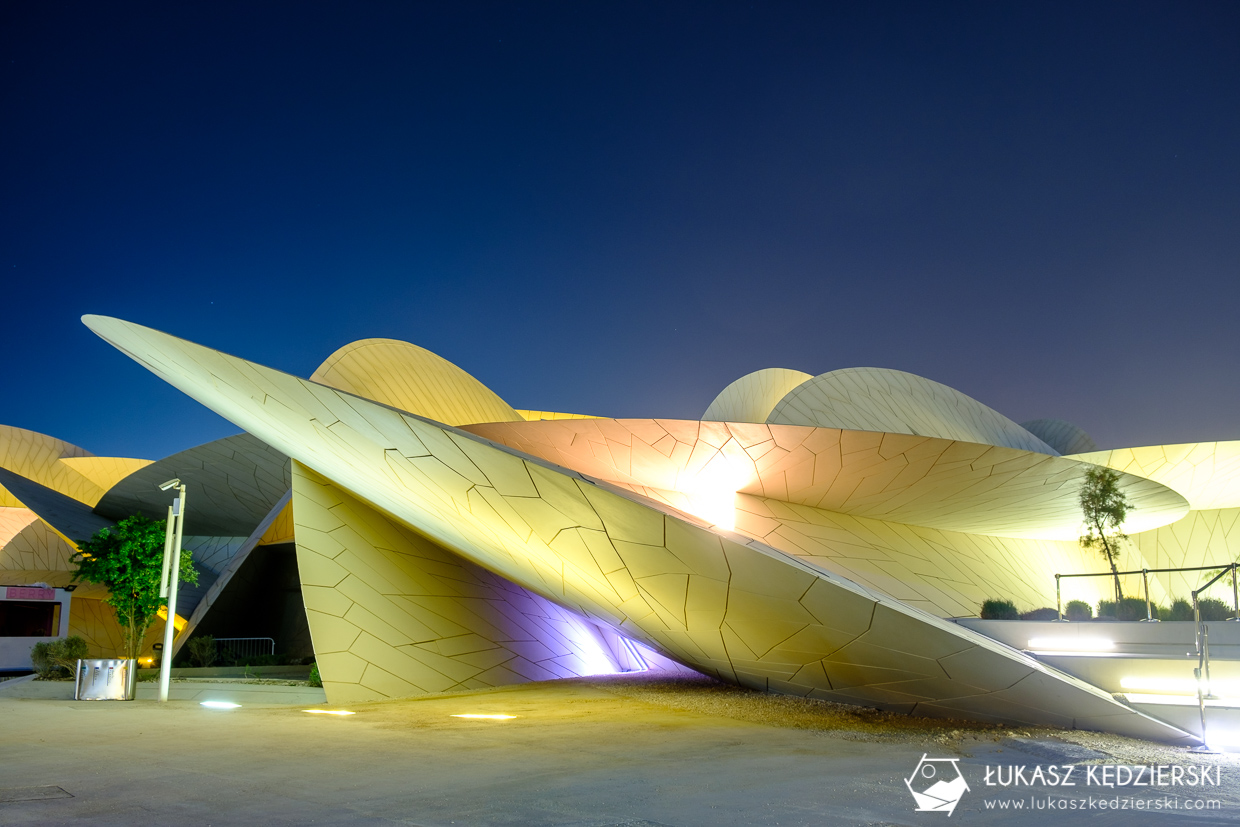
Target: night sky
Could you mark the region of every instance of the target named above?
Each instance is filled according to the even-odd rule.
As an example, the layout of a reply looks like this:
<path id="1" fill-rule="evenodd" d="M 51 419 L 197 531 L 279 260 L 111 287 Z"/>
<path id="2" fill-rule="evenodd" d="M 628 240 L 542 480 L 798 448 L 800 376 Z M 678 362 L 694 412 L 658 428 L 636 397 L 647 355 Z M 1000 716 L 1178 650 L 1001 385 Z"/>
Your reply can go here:
<path id="1" fill-rule="evenodd" d="M 516 407 L 609 415 L 697 418 L 728 382 L 757 368 L 891 367 L 946 383 L 1019 421 L 1058 416 L 1082 426 L 1104 447 L 1240 438 L 1240 3 L 578 3 L 248 2 L 70 3 L 9 0 L 1 5 L 0 264 L 4 271 L 0 422 L 55 435 L 100 454 L 155 458 L 238 430 L 154 377 L 81 326 L 82 313 L 113 314 L 306 377 L 338 346 L 365 337 L 414 341 L 463 367 Z"/>

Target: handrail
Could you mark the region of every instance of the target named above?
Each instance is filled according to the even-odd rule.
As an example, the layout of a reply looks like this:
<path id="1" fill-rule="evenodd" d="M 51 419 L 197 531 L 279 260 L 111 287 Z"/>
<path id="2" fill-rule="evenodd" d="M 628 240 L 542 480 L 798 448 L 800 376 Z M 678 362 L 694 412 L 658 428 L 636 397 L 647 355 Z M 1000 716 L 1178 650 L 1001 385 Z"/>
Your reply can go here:
<path id="1" fill-rule="evenodd" d="M 1234 614 L 1232 620 L 1240 621 L 1240 580 L 1237 576 L 1237 572 L 1240 567 L 1240 562 L 1233 562 L 1228 564 L 1197 567 L 1149 568 L 1128 571 L 1064 574 L 1056 573 L 1056 596 L 1058 620 L 1063 621 L 1061 590 L 1061 578 L 1098 577 L 1111 577 L 1141 574 L 1143 579 L 1143 588 L 1147 611 L 1147 621 L 1152 621 L 1152 605 L 1149 593 L 1148 574 L 1202 571 L 1218 571 L 1217 575 L 1198 589 L 1192 592 L 1195 617 L 1198 613 L 1197 595 L 1215 583 L 1230 570 L 1232 577 Z"/>
<path id="2" fill-rule="evenodd" d="M 1200 624 L 1200 620 L 1198 616 L 1198 627 L 1197 642 L 1199 665 L 1194 670 L 1199 709 L 1199 716 L 1201 731 L 1202 751 L 1209 751 L 1206 730 L 1205 699 L 1215 697 L 1210 693 L 1209 684 L 1208 647 L 1208 626 Z M 1204 693 L 1202 687 L 1203 667 L 1206 684 L 1206 689 Z"/>

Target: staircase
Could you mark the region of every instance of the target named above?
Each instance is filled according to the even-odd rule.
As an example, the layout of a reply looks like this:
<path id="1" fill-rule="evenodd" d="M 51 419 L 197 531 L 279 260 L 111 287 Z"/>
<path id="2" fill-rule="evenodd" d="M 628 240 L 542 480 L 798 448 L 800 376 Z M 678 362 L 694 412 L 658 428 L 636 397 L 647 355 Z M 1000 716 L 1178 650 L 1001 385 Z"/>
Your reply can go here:
<path id="1" fill-rule="evenodd" d="M 1199 663 L 1194 622 L 1036 621 L 1010 621 L 957 618 L 956 623 L 1032 655 L 1049 666 L 1094 685 L 1145 714 L 1201 737 L 1202 729 L 1197 680 L 1193 674 Z M 1200 680 L 1205 702 L 1206 741 L 1212 749 L 1240 753 L 1240 621 L 1207 622 L 1209 681 Z"/>

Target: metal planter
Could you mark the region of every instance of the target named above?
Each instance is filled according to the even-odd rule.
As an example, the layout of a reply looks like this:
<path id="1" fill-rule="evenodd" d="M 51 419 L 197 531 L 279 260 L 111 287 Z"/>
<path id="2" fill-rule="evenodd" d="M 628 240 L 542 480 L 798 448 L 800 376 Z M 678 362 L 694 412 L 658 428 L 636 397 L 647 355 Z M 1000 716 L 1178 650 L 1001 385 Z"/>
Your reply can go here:
<path id="1" fill-rule="evenodd" d="M 136 659 L 83 659 L 78 661 L 75 682 L 75 700 L 133 700 L 135 696 L 137 665 Z"/>

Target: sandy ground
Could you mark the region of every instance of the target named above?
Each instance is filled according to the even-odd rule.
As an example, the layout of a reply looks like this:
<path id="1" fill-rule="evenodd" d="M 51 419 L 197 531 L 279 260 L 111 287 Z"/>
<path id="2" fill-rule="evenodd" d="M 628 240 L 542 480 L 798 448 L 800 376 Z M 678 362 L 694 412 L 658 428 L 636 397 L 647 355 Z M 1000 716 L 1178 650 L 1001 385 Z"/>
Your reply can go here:
<path id="1" fill-rule="evenodd" d="M 1043 729 L 1017 729 L 910 718 L 835 704 L 748 692 L 709 681 L 612 676 L 351 706 L 354 716 L 307 715 L 296 706 L 251 703 L 230 711 L 208 710 L 191 701 L 77 702 L 49 697 L 9 697 L 0 684 L 0 824 L 240 824 L 571 825 L 575 827 L 695 827 L 699 825 L 883 825 L 980 824 L 1206 825 L 1240 823 L 1240 756 L 1202 756 L 1116 736 Z M 1151 763 L 1209 766 L 1223 783 L 1205 788 L 1086 788 L 1086 766 Z M 953 815 L 918 812 L 905 784 L 923 756 L 955 759 L 969 785 Z M 987 768 L 1060 765 L 1074 763 L 1078 787 L 987 787 Z M 1049 799 L 1055 807 L 1089 799 L 1174 810 L 1032 810 Z M 510 720 L 460 719 L 457 714 L 507 714 Z M 1199 799 L 1218 802 L 1216 810 L 1183 810 Z"/>

